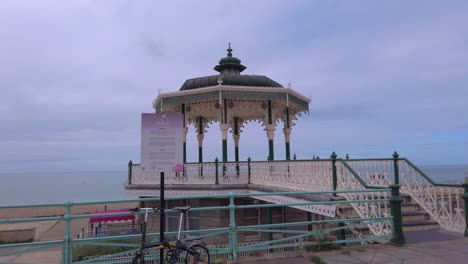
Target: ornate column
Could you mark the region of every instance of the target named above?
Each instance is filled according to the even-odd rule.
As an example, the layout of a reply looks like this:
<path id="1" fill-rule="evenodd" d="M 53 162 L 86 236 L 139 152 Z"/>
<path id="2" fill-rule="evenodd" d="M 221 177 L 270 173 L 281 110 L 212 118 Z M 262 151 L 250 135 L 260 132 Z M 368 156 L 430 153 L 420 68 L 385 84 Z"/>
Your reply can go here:
<path id="1" fill-rule="evenodd" d="M 181 106 L 181 110 L 183 117 L 183 125 L 184 129 L 183 142 L 183 162 L 185 165 L 186 161 L 186 140 L 187 136 L 188 128 L 186 125 L 186 117 L 185 108 L 185 104 L 182 104 Z"/>
<path id="2" fill-rule="evenodd" d="M 285 136 L 286 158 L 286 160 L 290 160 L 290 136 L 291 132 L 290 123 L 289 106 L 287 106 L 285 110 L 286 110 L 285 116 L 286 115 L 284 127 L 283 131 Z"/>
<path id="3" fill-rule="evenodd" d="M 268 112 L 268 123 L 266 128 L 267 132 L 267 136 L 269 141 L 269 160 L 274 160 L 274 144 L 273 140 L 274 138 L 275 124 L 273 123 L 272 108 L 272 104 L 271 100 L 268 100 L 268 104 L 267 108 Z"/>
<path id="4" fill-rule="evenodd" d="M 239 162 L 239 141 L 240 137 L 239 130 L 239 117 L 234 117 L 234 120 L 233 137 L 235 145 L 235 161 L 238 162 Z"/>
<path id="5" fill-rule="evenodd" d="M 227 99 L 223 99 L 223 104 L 221 108 L 222 110 L 222 117 L 220 127 L 222 134 L 222 141 L 223 159 L 223 163 L 226 163 L 228 159 L 227 150 L 227 134 L 229 125 L 227 123 Z M 221 97 L 220 100 L 221 102 Z"/>
<path id="6" fill-rule="evenodd" d="M 269 143 L 269 159 L 270 161 L 274 160 L 274 139 L 275 125 L 267 125 L 267 129 L 266 127 L 267 132 L 267 136 Z"/>
<path id="7" fill-rule="evenodd" d="M 229 128 L 228 124 L 220 124 L 220 127 L 222 135 L 222 140 L 223 158 L 223 162 L 226 163 L 228 158 L 227 153 L 227 140 L 228 128 Z"/>
<path id="8" fill-rule="evenodd" d="M 199 153 L 199 163 L 202 163 L 203 161 L 203 145 L 204 133 L 203 118 L 201 115 L 198 119 L 198 126 L 197 133 L 198 131 L 197 137 L 198 141 Z"/>
<path id="9" fill-rule="evenodd" d="M 286 153 L 286 160 L 290 160 L 290 139 L 291 129 L 289 128 L 285 128 L 284 127 L 283 132 L 285 136 Z"/>

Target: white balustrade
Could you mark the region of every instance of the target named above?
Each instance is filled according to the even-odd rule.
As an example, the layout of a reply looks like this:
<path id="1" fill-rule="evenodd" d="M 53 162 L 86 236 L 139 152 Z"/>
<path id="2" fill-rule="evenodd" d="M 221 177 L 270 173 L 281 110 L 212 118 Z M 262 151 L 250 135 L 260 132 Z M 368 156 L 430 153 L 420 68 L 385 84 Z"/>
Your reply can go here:
<path id="1" fill-rule="evenodd" d="M 388 199 L 391 194 L 387 191 L 384 192 L 376 190 L 375 192 L 366 192 L 344 193 L 338 195 L 345 197 L 349 201 L 366 201 L 364 202 L 356 202 L 350 203 L 353 208 L 361 218 L 374 218 L 387 217 L 391 216 L 388 202 L 378 201 L 376 200 Z M 366 189 L 343 163 L 339 161 L 336 162 L 337 170 L 337 182 L 339 190 L 364 190 Z M 367 225 L 374 235 L 379 236 L 390 235 L 392 232 L 392 226 L 390 221 L 382 221 L 380 222 L 369 222 Z"/>
<path id="2" fill-rule="evenodd" d="M 251 162 L 251 183 L 256 184 L 273 187 L 279 187 L 302 191 L 332 191 L 332 165 L 330 161 L 288 161 L 284 162 Z"/>

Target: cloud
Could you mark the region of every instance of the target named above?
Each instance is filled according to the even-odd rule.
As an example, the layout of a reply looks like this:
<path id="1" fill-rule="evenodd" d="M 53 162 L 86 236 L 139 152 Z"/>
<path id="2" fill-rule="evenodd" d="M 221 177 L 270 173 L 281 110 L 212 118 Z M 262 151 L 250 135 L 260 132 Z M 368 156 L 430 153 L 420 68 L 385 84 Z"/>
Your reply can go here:
<path id="1" fill-rule="evenodd" d="M 236 56 L 247 66 L 246 74 L 264 74 L 285 85 L 290 82 L 293 88 L 312 99 L 310 116 L 301 117 L 293 129 L 291 150 L 301 156 L 328 156 L 331 151 L 367 156 L 386 156 L 397 148 L 406 148 L 406 143 L 429 142 L 426 137 L 468 131 L 467 107 L 468 61 L 466 4 L 463 0 L 444 3 L 420 1 L 396 1 L 381 3 L 370 1 L 325 2 L 321 1 L 291 1 L 275 4 L 268 1 L 202 2 L 106 1 L 42 1 L 38 2 L 2 1 L 0 5 L 0 126 L 1 167 L 11 171 L 23 170 L 26 162 L 29 170 L 72 170 L 85 167 L 96 169 L 119 168 L 130 159 L 136 160 L 139 156 L 140 113 L 153 111 L 151 104 L 159 89 L 165 92 L 177 90 L 186 79 L 213 74 L 212 68 L 225 53 L 227 42 L 231 42 Z M 241 157 L 264 160 L 267 154 L 266 136 L 261 127 L 250 124 L 241 137 Z M 207 161 L 221 155 L 219 128 L 213 126 L 205 138 Z M 284 158 L 284 138 L 279 127 L 275 137 L 276 156 Z M 428 153 L 413 145 L 410 158 L 426 163 L 433 160 L 426 158 Z M 190 160 L 196 160 L 196 138 L 190 134 Z M 456 152 L 459 161 L 467 154 L 466 150 L 448 146 L 443 151 Z M 437 153 L 445 163 L 446 153 Z M 257 141 L 260 147 L 252 147 Z"/>

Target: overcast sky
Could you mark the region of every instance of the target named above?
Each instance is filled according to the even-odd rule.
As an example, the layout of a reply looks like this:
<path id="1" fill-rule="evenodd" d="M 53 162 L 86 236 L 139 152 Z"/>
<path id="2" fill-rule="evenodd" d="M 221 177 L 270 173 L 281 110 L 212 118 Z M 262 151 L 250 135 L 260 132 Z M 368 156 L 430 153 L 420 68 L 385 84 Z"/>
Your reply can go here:
<path id="1" fill-rule="evenodd" d="M 299 158 L 326 157 L 335 149 L 341 157 L 348 153 L 352 157 L 390 157 L 394 150 L 418 164 L 467 164 L 468 157 L 468 1 L 129 1 L 0 1 L 0 171 L 5 172 L 94 170 L 125 170 L 128 160 L 140 161 L 140 113 L 153 111 L 152 102 L 160 89 L 164 92 L 177 91 L 186 79 L 216 74 L 213 68 L 226 53 L 227 43 L 232 42 L 233 53 L 247 68 L 243 73 L 265 75 L 312 98 L 309 115 L 302 116 L 292 130 L 292 150 Z M 248 124 L 241 136 L 240 147 L 241 159 L 266 160 L 268 153 L 267 136 L 260 126 Z M 214 125 L 205 137 L 205 161 L 221 156 L 221 134 L 218 125 Z M 284 136 L 279 128 L 275 136 L 275 158 L 284 160 Z M 195 133 L 191 127 L 188 145 L 188 160 L 194 162 L 198 154 Z M 229 155 L 233 159 L 233 144 L 230 136 Z"/>

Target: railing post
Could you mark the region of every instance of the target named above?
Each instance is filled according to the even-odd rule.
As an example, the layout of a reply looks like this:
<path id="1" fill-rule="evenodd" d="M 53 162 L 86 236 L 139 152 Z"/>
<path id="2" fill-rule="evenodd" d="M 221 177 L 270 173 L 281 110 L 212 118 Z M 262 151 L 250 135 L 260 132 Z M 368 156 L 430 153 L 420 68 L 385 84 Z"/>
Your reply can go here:
<path id="1" fill-rule="evenodd" d="M 251 159 L 249 156 L 247 160 L 248 170 L 248 184 L 251 184 Z"/>
<path id="2" fill-rule="evenodd" d="M 333 182 L 333 191 L 336 191 L 337 189 L 337 175 L 336 162 L 337 156 L 335 152 L 334 151 L 331 155 L 332 162 L 332 166 Z M 333 196 L 337 196 L 337 194 L 335 193 L 333 193 Z"/>
<path id="3" fill-rule="evenodd" d="M 219 161 L 217 157 L 215 159 L 215 184 L 218 185 L 219 183 L 218 168 L 218 161 Z"/>
<path id="4" fill-rule="evenodd" d="M 343 227 L 343 229 L 338 230 L 338 240 L 342 240 L 342 241 L 346 240 L 345 229 L 344 230 L 345 224 L 346 223 L 340 222 L 338 223 L 338 227 Z M 347 245 L 345 244 L 347 243 L 342 243 L 343 246 Z"/>
<path id="5" fill-rule="evenodd" d="M 395 245 L 402 245 L 406 243 L 406 239 L 405 239 L 403 231 L 401 205 L 403 200 L 400 196 L 399 189 L 401 185 L 393 184 L 389 186 L 391 189 L 390 205 L 391 207 L 391 214 L 393 217 L 393 236 L 390 242 Z"/>
<path id="6" fill-rule="evenodd" d="M 393 157 L 394 165 L 394 184 L 400 185 L 399 184 L 399 173 L 398 158 L 399 156 L 397 152 L 395 151 L 392 156 Z"/>
<path id="7" fill-rule="evenodd" d="M 464 201 L 464 205 L 465 219 L 465 227 L 464 236 L 467 237 L 468 237 L 468 181 L 463 182 L 464 192 L 462 196 Z"/>
<path id="8" fill-rule="evenodd" d="M 229 202 L 230 218 L 230 223 L 229 228 L 230 226 L 229 235 L 229 244 L 231 251 L 231 261 L 237 262 L 237 235 L 236 224 L 235 217 L 236 219 L 235 212 L 236 208 L 234 199 L 235 195 L 232 191 L 229 195 L 230 203 Z"/>
<path id="9" fill-rule="evenodd" d="M 69 201 L 65 203 L 66 211 L 66 212 L 64 216 L 65 225 L 65 229 L 64 244 L 62 250 L 62 264 L 71 264 L 72 262 L 72 242 L 70 234 L 71 226 L 70 222 L 71 220 L 71 208 L 73 204 L 73 203 Z"/>
<path id="10" fill-rule="evenodd" d="M 131 185 L 132 167 L 132 161 L 130 160 L 128 164 L 128 185 Z"/>

